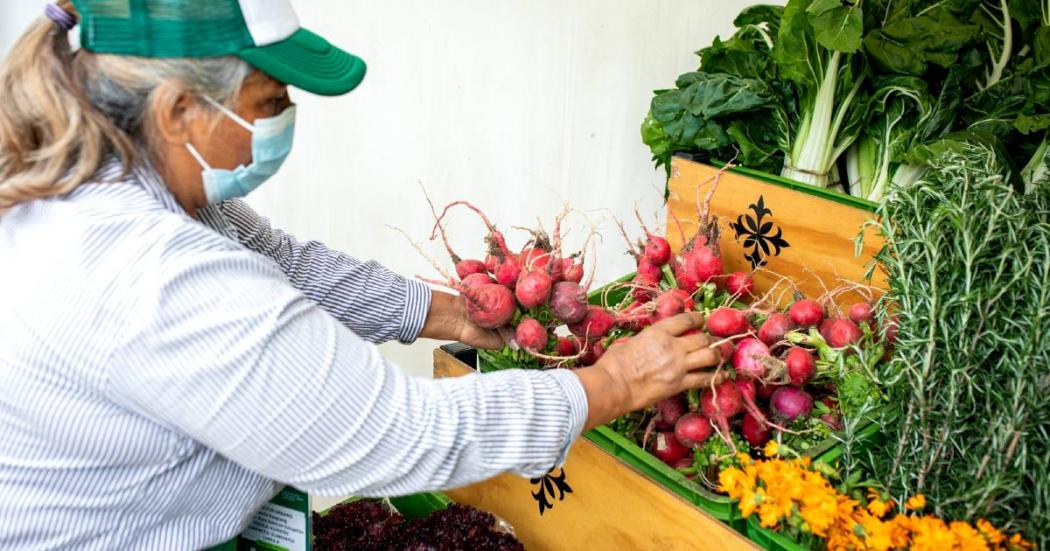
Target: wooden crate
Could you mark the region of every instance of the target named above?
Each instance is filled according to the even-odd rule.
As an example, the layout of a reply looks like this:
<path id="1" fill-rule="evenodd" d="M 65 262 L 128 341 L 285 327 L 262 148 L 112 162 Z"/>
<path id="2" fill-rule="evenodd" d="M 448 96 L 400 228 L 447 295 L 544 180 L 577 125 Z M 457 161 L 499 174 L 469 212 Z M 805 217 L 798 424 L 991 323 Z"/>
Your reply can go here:
<path id="1" fill-rule="evenodd" d="M 591 442 L 581 438 L 573 447 L 564 467 L 537 481 L 506 474 L 484 482 L 445 492 L 454 501 L 490 511 L 506 520 L 529 550 L 625 549 L 640 550 L 752 550 L 756 548 L 743 536 L 622 463 Z M 434 376 L 439 378 L 473 374 L 472 369 L 444 350 L 438 348 L 435 352 Z M 541 510 L 541 502 L 550 507 Z"/>
<path id="2" fill-rule="evenodd" d="M 717 182 L 711 201 L 711 213 L 718 217 L 721 234 L 720 247 L 726 272 L 755 270 L 756 291 L 765 293 L 782 275 L 790 278 L 807 297 L 816 297 L 847 282 L 861 282 L 872 287 L 876 297 L 886 286 L 885 274 L 877 270 L 869 281 L 865 277 L 874 256 L 885 242 L 871 223 L 874 218 L 872 204 L 821 189 L 746 170 L 719 173 L 719 169 L 676 156 L 672 161 L 669 183 L 668 220 L 679 219 L 688 238 L 696 232 L 698 195 L 702 200 Z M 667 227 L 668 239 L 676 252 L 682 245 L 681 234 L 672 220 Z M 863 298 L 857 292 L 838 295 L 837 302 L 846 306 Z M 791 301 L 792 295 L 788 292 L 779 295 L 781 305 Z M 859 256 L 856 250 L 857 237 L 863 230 L 864 236 Z"/>

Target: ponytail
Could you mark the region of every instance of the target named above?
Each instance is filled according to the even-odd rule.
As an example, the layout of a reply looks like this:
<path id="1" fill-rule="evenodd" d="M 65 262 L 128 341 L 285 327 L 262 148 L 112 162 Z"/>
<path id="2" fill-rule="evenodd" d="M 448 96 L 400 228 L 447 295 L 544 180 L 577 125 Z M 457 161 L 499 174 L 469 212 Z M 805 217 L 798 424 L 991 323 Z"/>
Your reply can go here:
<path id="1" fill-rule="evenodd" d="M 106 155 L 118 155 L 126 168 L 135 160 L 135 149 L 127 135 L 119 130 L 89 102 L 74 69 L 74 57 L 66 31 L 46 16 L 40 16 L 20 38 L 0 68 L 0 89 L 6 92 L 0 106 L 0 212 L 29 200 L 68 193 L 96 172 Z M 75 9 L 69 0 L 60 0 L 57 5 L 75 16 Z"/>

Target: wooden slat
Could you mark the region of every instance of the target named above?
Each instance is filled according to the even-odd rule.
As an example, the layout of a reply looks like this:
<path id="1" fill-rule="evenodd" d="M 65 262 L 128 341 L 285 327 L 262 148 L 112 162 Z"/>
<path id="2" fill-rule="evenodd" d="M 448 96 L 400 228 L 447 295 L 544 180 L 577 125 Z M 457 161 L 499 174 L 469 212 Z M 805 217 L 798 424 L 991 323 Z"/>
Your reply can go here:
<path id="1" fill-rule="evenodd" d="M 751 208 L 761 197 L 770 213 L 765 216 L 761 223 L 771 223 L 769 234 L 776 234 L 778 228 L 790 246 L 781 250 L 779 256 L 766 256 L 768 264 L 755 273 L 756 290 L 766 292 L 782 275 L 791 278 L 808 297 L 820 297 L 828 289 L 839 287 L 845 280 L 865 283 L 877 289 L 886 289 L 886 275 L 879 270 L 870 282 L 865 282 L 864 275 L 872 258 L 885 242 L 873 226 L 864 226 L 874 215 L 864 210 L 727 171 L 721 176 L 711 202 L 711 212 L 718 217 L 721 231 L 720 249 L 726 271 L 752 271 L 751 262 L 745 258 L 745 236 L 737 237 L 732 224 L 742 216 L 756 216 Z M 675 157 L 670 180 L 669 221 L 675 215 L 682 221 L 687 238 L 695 233 L 698 218 L 696 203 L 698 191 L 705 196 L 719 170 L 710 166 Z M 676 251 L 683 245 L 680 233 L 673 222 L 668 224 L 668 239 Z M 837 302 L 844 306 L 860 300 L 861 295 L 851 291 L 838 297 Z M 855 255 L 855 239 L 864 227 L 865 233 L 861 255 Z M 782 305 L 792 299 L 790 292 L 780 296 Z"/>
<path id="2" fill-rule="evenodd" d="M 572 488 L 563 501 L 553 500 L 554 506 L 540 516 L 538 503 L 531 495 L 537 488 L 527 479 L 508 474 L 499 476 L 484 482 L 446 492 L 453 500 L 497 514 L 513 526 L 518 537 L 530 551 L 547 550 L 610 549 L 655 550 L 754 550 L 751 543 L 727 526 L 712 518 L 664 488 L 654 483 L 587 440 L 581 438 L 573 447 L 565 465 L 566 481 Z M 434 377 L 452 377 L 473 373 L 472 369 L 439 348 L 434 355 Z"/>

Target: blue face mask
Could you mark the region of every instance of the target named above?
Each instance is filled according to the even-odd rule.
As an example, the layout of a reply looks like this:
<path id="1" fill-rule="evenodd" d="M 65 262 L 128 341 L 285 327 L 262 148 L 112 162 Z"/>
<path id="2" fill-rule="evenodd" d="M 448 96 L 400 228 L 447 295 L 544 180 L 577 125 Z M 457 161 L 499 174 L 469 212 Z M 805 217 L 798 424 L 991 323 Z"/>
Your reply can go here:
<path id="1" fill-rule="evenodd" d="M 213 204 L 234 198 L 244 197 L 276 173 L 290 152 L 293 143 L 296 109 L 294 105 L 289 107 L 276 117 L 255 119 L 254 124 L 249 123 L 235 113 L 211 98 L 204 96 L 206 100 L 234 121 L 252 133 L 252 163 L 247 166 L 242 165 L 232 170 L 211 168 L 192 144 L 187 143 L 186 147 L 202 167 L 202 180 L 208 203 Z"/>

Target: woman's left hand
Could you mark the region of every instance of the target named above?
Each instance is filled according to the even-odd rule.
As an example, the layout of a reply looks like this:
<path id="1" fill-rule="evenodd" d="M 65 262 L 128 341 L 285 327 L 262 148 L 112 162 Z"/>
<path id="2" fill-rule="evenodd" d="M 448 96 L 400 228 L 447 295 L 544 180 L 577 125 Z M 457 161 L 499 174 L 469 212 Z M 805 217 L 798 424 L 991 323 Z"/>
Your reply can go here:
<path id="1" fill-rule="evenodd" d="M 491 349 L 498 349 L 503 347 L 505 343 L 496 331 L 481 328 L 469 321 L 466 312 L 462 297 L 439 291 L 432 290 L 431 306 L 420 337 L 433 339 L 458 341 L 476 348 Z"/>

